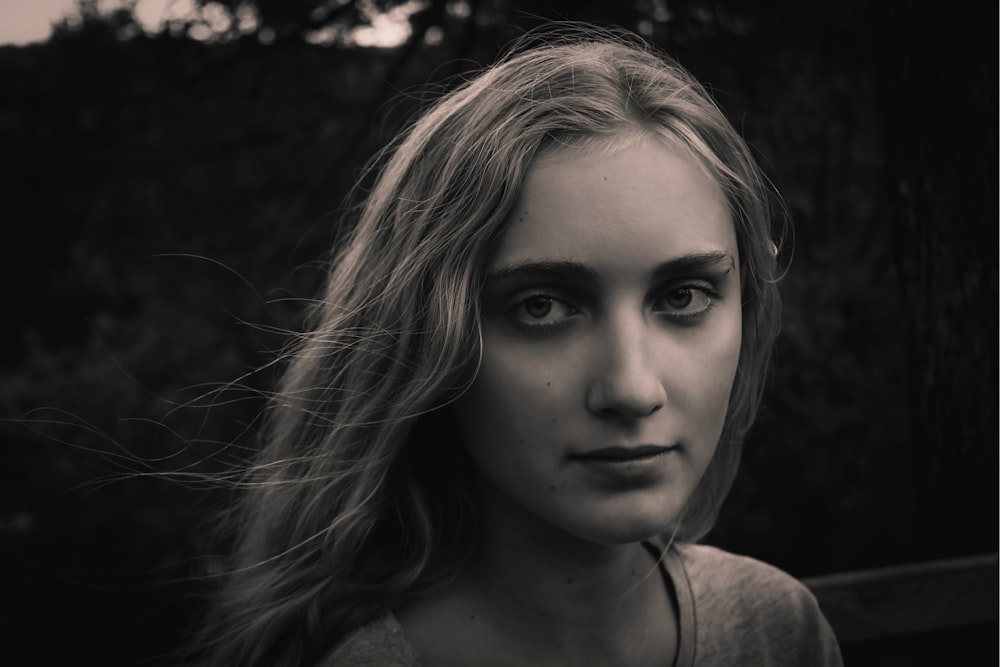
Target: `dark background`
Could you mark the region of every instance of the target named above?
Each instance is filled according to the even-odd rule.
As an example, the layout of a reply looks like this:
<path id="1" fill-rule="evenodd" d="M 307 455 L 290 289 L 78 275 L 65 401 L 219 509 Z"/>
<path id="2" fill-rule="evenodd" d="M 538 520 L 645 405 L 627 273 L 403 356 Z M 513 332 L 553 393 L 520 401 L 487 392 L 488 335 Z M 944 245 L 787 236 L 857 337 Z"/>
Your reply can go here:
<path id="1" fill-rule="evenodd" d="M 144 36 L 126 11 L 103 17 L 85 2 L 81 21 L 66 23 L 44 44 L 0 48 L 0 241 L 3 273 L 0 341 L 0 619 L 6 653 L 32 656 L 25 664 L 94 660 L 103 665 L 135 664 L 175 647 L 201 605 L 192 575 L 210 559 L 205 519 L 222 493 L 216 479 L 253 446 L 254 420 L 276 372 L 266 365 L 285 341 L 279 332 L 300 327 L 303 301 L 314 293 L 348 188 L 360 169 L 426 96 L 423 90 L 492 60 L 503 45 L 544 18 L 595 20 L 640 30 L 707 82 L 784 196 L 794 225 L 794 253 L 782 288 L 787 310 L 764 412 L 747 443 L 741 475 L 708 542 L 772 562 L 800 577 L 997 551 L 997 225 L 997 32 L 993 11 L 915 2 L 689 0 L 616 2 L 430 1 L 412 16 L 414 37 L 396 50 L 308 44 L 303 31 L 365 24 L 365 4 L 257 0 L 260 24 L 244 36 L 231 30 L 199 42 L 197 17 Z M 986 645 L 996 665 L 996 627 Z"/>

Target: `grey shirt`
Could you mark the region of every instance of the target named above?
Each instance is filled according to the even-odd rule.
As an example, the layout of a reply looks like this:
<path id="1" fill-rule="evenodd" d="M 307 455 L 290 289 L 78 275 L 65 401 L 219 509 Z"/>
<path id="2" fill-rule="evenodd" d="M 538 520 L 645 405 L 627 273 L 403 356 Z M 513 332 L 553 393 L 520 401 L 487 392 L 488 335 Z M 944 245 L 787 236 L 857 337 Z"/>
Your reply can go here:
<path id="1" fill-rule="evenodd" d="M 674 586 L 678 603 L 679 639 L 676 667 L 752 666 L 757 667 L 842 667 L 842 660 L 837 642 L 813 595 L 802 583 L 777 568 L 754 559 L 736 555 L 706 545 L 673 545 L 661 562 Z M 322 663 L 322 667 L 421 667 L 420 657 L 395 617 L 390 613 L 348 635 Z"/>

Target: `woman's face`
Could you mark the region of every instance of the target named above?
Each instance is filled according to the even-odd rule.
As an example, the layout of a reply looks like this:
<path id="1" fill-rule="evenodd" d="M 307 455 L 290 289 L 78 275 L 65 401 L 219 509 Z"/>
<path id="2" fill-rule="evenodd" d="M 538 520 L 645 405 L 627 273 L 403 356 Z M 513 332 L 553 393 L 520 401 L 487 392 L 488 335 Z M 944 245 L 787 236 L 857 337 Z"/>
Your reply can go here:
<path id="1" fill-rule="evenodd" d="M 490 261 L 483 301 L 483 359 L 472 388 L 454 407 L 459 428 L 477 474 L 486 521 L 514 519 L 601 544 L 625 544 L 667 531 L 704 473 L 720 438 L 741 347 L 741 305 L 739 260 L 733 222 L 722 190 L 691 159 L 652 136 L 613 151 L 591 148 L 560 148 L 545 154 L 530 168 L 520 199 Z"/>

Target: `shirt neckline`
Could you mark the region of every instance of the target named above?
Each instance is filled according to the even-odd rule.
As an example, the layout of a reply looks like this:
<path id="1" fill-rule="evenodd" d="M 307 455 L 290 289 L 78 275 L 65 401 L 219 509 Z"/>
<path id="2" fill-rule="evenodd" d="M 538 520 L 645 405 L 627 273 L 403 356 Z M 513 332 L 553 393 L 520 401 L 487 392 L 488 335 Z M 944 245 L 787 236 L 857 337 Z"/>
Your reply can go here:
<path id="1" fill-rule="evenodd" d="M 669 544 L 665 547 L 656 540 L 650 540 L 642 543 L 658 561 L 659 569 L 666 579 L 668 586 L 672 586 L 674 598 L 677 602 L 678 642 L 676 656 L 673 667 L 694 667 L 696 622 L 691 586 L 676 544 Z M 394 613 L 390 609 L 385 618 L 386 628 L 404 643 L 408 652 L 417 658 L 417 667 L 423 664 L 416 649 L 409 639 Z"/>

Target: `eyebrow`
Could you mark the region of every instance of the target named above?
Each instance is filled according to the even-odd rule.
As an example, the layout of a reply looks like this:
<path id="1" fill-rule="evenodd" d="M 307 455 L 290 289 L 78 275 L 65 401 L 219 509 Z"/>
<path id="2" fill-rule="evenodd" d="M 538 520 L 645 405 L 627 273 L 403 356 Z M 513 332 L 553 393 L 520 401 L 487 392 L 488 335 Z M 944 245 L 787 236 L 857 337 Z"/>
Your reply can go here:
<path id="1" fill-rule="evenodd" d="M 555 279 L 593 283 L 599 281 L 599 274 L 594 268 L 578 262 L 563 260 L 528 260 L 516 262 L 493 269 L 487 275 L 487 282 L 500 282 L 516 277 L 527 277 Z M 680 274 L 720 269 L 726 266 L 726 272 L 735 267 L 735 260 L 729 252 L 719 251 L 684 255 L 667 261 L 657 266 L 651 274 L 654 282 Z"/>
<path id="2" fill-rule="evenodd" d="M 584 282 L 597 282 L 599 276 L 596 270 L 582 263 L 563 260 L 526 260 L 512 263 L 490 271 L 487 276 L 487 282 L 500 282 L 517 277 L 532 277 L 570 280 Z"/>
<path id="3" fill-rule="evenodd" d="M 725 274 L 736 267 L 735 259 L 729 252 L 721 251 L 701 253 L 682 256 L 659 265 L 653 272 L 654 282 L 679 274 L 694 273 L 710 270 L 718 271 L 725 268 Z"/>

